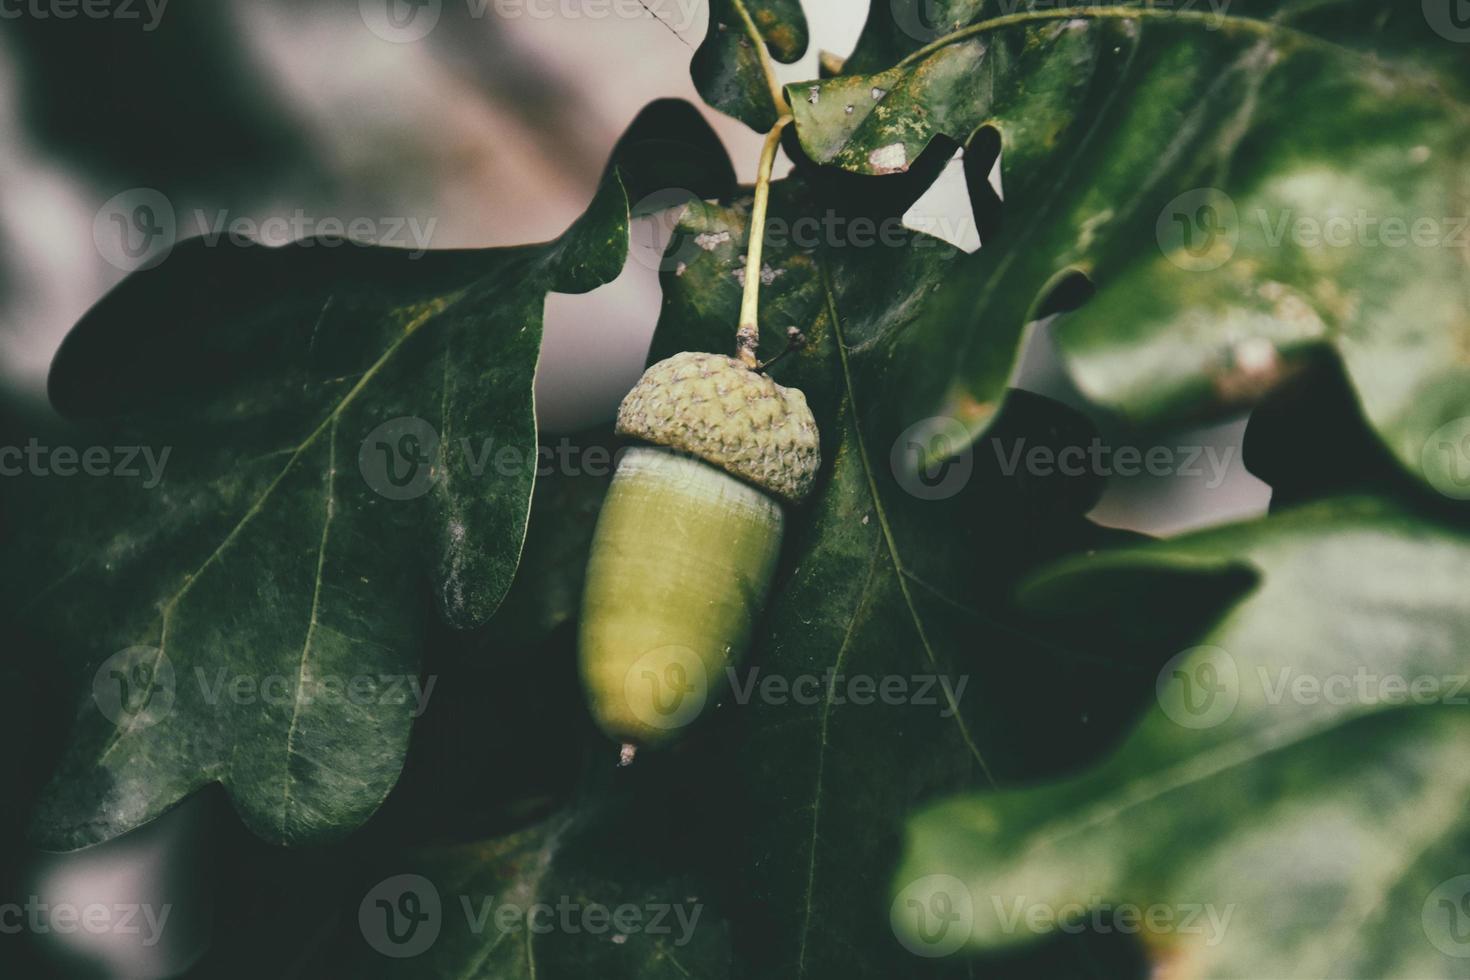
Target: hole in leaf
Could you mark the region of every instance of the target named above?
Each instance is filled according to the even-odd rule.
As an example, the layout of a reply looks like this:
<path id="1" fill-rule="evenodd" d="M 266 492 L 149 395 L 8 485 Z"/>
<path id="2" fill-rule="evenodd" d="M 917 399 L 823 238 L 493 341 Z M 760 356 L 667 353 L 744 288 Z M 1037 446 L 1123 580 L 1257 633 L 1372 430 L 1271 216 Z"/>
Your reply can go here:
<path id="1" fill-rule="evenodd" d="M 789 126 L 781 145 L 797 168 L 805 173 L 822 209 L 847 217 L 867 217 L 879 221 L 890 218 L 898 219 L 909 210 L 940 176 L 959 147 L 954 140 L 941 136 L 935 137 L 906 171 L 878 176 L 853 173 L 834 166 L 818 166 L 804 153 Z"/>

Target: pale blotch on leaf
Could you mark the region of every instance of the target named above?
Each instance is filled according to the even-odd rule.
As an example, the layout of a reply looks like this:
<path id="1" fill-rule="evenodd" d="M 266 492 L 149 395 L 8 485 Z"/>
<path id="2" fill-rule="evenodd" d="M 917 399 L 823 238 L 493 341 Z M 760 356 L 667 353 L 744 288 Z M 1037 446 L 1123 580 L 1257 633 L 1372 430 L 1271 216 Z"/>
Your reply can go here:
<path id="1" fill-rule="evenodd" d="M 870 153 L 868 159 L 869 165 L 876 173 L 885 174 L 901 172 L 907 169 L 907 157 L 905 148 L 902 143 L 895 143 L 875 150 Z"/>

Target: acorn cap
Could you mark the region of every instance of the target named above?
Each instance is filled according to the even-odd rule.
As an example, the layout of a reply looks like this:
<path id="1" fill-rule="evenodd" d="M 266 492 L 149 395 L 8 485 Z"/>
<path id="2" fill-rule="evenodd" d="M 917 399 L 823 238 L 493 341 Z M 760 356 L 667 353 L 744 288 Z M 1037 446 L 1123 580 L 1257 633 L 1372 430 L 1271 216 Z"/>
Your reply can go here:
<path id="1" fill-rule="evenodd" d="M 619 407 L 616 430 L 618 434 L 689 453 L 788 502 L 800 503 L 811 491 L 820 462 L 818 428 L 801 390 L 782 386 L 733 357 L 685 351 L 650 366 Z"/>

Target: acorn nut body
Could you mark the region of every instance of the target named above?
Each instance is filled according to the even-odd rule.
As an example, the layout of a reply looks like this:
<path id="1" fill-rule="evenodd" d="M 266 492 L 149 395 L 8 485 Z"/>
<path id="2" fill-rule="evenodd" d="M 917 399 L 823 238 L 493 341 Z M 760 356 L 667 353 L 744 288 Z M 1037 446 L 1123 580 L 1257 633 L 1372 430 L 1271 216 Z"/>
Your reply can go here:
<path id="1" fill-rule="evenodd" d="M 819 463 L 816 423 L 800 391 L 784 388 L 734 358 L 685 352 L 650 367 L 619 408 L 618 434 L 640 441 L 623 455 L 599 517 L 587 570 L 578 654 L 584 687 L 595 721 L 612 739 L 636 746 L 657 746 L 671 741 L 722 693 L 728 670 L 744 656 L 754 623 L 764 606 L 779 554 L 787 505 L 799 503 L 810 491 Z"/>

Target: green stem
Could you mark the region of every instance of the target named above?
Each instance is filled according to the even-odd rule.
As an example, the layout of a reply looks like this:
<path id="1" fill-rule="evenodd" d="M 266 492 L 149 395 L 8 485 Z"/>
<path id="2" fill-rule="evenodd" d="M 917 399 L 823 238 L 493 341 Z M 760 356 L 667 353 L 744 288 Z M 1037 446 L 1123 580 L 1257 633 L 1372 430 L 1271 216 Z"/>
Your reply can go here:
<path id="1" fill-rule="evenodd" d="M 765 41 L 757 26 L 741 0 L 731 0 L 733 6 L 741 18 L 745 29 L 749 36 L 757 54 L 762 71 L 770 91 L 774 111 L 779 116 L 787 112 L 787 102 L 782 84 L 777 77 L 772 59 Z"/>
<path id="2" fill-rule="evenodd" d="M 1083 6 L 1019 12 L 976 23 L 939 38 L 902 59 L 895 67 L 904 67 L 921 60 L 948 46 L 982 34 L 1020 24 L 1058 20 L 1090 19 L 1140 20 L 1155 19 L 1182 22 L 1203 22 L 1218 26 L 1226 25 L 1266 36 L 1283 33 L 1281 25 L 1260 20 L 1205 11 L 1178 10 L 1144 6 L 1114 5 L 1110 6 Z"/>
<path id="3" fill-rule="evenodd" d="M 759 341 L 759 293 L 761 282 L 763 244 L 773 166 L 783 129 L 792 121 L 791 115 L 782 115 L 766 136 L 760 159 L 749 226 L 744 288 L 737 333 L 736 353 L 742 362 L 753 370 L 759 367 L 757 352 Z"/>

